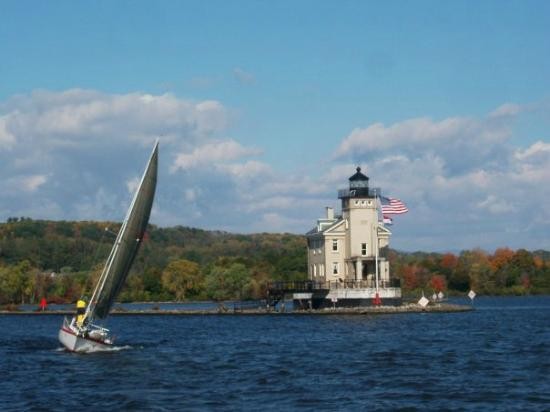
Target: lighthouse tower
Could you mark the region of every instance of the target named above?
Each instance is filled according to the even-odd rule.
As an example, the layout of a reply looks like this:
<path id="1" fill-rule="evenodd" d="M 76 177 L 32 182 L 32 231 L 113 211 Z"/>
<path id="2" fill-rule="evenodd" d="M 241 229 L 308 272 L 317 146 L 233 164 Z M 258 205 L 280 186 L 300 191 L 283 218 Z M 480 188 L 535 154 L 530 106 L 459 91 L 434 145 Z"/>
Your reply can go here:
<path id="1" fill-rule="evenodd" d="M 380 189 L 369 189 L 369 178 L 361 172 L 361 168 L 357 166 L 356 173 L 349 178 L 349 189 L 340 190 L 338 196 L 341 200 L 342 219 L 346 222 L 345 228 L 346 232 L 346 254 L 345 259 L 347 268 L 348 278 L 359 281 L 363 280 L 384 282 L 389 280 L 389 263 L 387 259 L 387 251 L 391 232 L 381 223 L 378 198 L 380 194 Z"/>

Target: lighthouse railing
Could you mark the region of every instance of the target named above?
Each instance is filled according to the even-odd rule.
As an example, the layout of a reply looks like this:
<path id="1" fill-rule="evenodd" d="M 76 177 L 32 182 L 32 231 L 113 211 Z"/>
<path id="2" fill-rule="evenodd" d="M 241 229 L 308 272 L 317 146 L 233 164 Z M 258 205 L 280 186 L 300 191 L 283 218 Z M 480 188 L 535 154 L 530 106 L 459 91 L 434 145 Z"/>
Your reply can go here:
<path id="1" fill-rule="evenodd" d="M 315 281 L 308 280 L 304 281 L 282 281 L 270 282 L 268 285 L 268 290 L 288 293 L 301 292 L 327 291 L 333 289 L 360 289 L 375 288 L 376 284 L 375 279 L 365 279 L 361 280 Z M 379 288 L 400 288 L 400 279 L 396 278 L 393 278 L 388 280 L 379 280 L 378 285 Z"/>
<path id="2" fill-rule="evenodd" d="M 381 188 L 364 188 L 354 189 L 346 188 L 338 190 L 338 198 L 343 199 L 341 198 L 358 197 L 372 197 L 372 198 L 381 196 Z"/>

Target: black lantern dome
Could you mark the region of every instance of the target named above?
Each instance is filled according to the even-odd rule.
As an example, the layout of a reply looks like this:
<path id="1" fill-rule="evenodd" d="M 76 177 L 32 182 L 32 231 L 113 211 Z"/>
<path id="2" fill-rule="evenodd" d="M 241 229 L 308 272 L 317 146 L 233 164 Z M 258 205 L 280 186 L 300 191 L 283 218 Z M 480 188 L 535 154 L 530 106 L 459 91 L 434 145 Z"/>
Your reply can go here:
<path id="1" fill-rule="evenodd" d="M 357 166 L 356 171 L 356 173 L 349 178 L 349 184 L 350 190 L 366 189 L 368 192 L 368 184 L 369 178 L 361 172 L 361 168 Z"/>
<path id="2" fill-rule="evenodd" d="M 349 178 L 349 188 L 339 190 L 338 197 L 344 201 L 343 205 L 343 209 L 346 208 L 346 199 L 353 198 L 373 198 L 378 193 L 379 189 L 369 189 L 369 178 L 361 172 L 361 167 L 356 167 L 356 173 Z"/>

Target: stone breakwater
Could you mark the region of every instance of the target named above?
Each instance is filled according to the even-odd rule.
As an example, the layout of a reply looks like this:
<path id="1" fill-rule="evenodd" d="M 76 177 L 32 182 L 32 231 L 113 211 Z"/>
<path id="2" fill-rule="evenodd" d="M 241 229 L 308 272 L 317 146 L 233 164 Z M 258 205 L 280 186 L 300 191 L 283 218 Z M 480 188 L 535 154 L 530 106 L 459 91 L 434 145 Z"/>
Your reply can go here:
<path id="1" fill-rule="evenodd" d="M 425 307 L 415 303 L 398 306 L 374 306 L 350 308 L 328 308 L 312 311 L 298 311 L 292 312 L 302 314 L 302 313 L 323 314 L 387 314 L 410 313 L 440 313 L 465 312 L 473 310 L 474 308 L 468 305 L 448 304 L 444 303 L 432 304 Z"/>
<path id="2" fill-rule="evenodd" d="M 201 310 L 127 310 L 117 309 L 110 313 L 115 316 L 120 315 L 276 315 L 366 315 L 389 314 L 418 313 L 441 313 L 464 312 L 474 310 L 473 306 L 441 303 L 429 305 L 425 307 L 415 304 L 406 304 L 399 306 L 380 306 L 348 308 L 328 308 L 316 310 L 311 310 L 277 311 L 273 309 L 260 308 L 254 309 L 242 309 L 229 307 L 224 310 L 217 309 Z M 0 311 L 0 315 L 35 315 L 39 316 L 56 315 L 65 315 L 69 316 L 75 313 L 71 311 L 47 311 Z"/>

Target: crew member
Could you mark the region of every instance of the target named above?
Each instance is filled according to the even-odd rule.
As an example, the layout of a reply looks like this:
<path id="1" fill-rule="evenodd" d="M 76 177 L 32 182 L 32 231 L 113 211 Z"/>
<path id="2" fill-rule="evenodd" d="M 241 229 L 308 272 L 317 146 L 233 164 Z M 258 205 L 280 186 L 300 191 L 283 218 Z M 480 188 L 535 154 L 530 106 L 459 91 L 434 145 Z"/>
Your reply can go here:
<path id="1" fill-rule="evenodd" d="M 76 306 L 77 310 L 76 311 L 76 323 L 79 328 L 83 326 L 85 318 L 86 302 L 83 300 L 78 300 Z"/>

